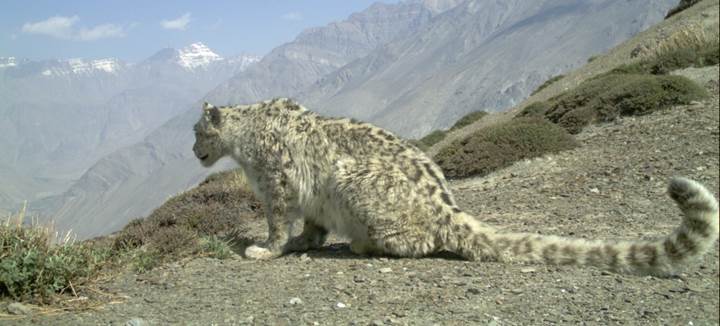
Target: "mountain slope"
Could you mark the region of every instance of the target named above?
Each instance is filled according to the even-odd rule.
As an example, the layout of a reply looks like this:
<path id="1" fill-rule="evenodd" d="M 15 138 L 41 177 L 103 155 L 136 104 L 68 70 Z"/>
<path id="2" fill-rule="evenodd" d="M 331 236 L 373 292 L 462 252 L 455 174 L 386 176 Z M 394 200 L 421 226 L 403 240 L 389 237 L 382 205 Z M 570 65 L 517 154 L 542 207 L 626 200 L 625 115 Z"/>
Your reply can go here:
<path id="1" fill-rule="evenodd" d="M 205 97 L 216 104 L 234 103 L 247 103 L 278 96 L 293 96 L 322 77 L 353 60 L 364 56 L 377 47 L 392 40 L 406 37 L 428 23 L 432 17 L 457 4 L 459 0 L 438 0 L 434 1 L 410 1 L 393 4 L 376 3 L 364 11 L 352 15 L 344 21 L 332 23 L 325 27 L 311 28 L 304 31 L 293 41 L 275 48 L 258 63 L 221 85 Z"/>
<path id="2" fill-rule="evenodd" d="M 3 136 L 0 140 L 0 165 L 7 166 L 9 170 L 3 172 L 19 182 L 1 182 L 0 187 L 0 209 L 8 210 L 23 200 L 32 200 L 63 191 L 89 167 L 99 159 L 117 149 L 137 142 L 223 81 L 258 60 L 251 56 L 223 59 L 202 44 L 197 43 L 180 50 L 165 49 L 139 64 L 130 64 L 114 59 L 87 60 L 79 59 L 39 61 L 0 59 L 0 114 L 4 117 L 0 122 Z"/>
<path id="3" fill-rule="evenodd" d="M 434 129 L 445 128 L 467 113 L 476 110 L 499 111 L 518 103 L 542 82 L 550 77 L 579 66 L 591 55 L 603 52 L 640 31 L 661 20 L 664 15 L 677 1 L 665 0 L 630 2 L 622 0 L 588 1 L 477 1 L 468 1 L 437 17 L 423 30 L 409 38 L 397 40 L 386 45 L 367 56 L 343 67 L 304 91 L 299 97 L 311 107 L 326 114 L 349 116 L 372 122 L 408 137 L 419 137 Z"/>

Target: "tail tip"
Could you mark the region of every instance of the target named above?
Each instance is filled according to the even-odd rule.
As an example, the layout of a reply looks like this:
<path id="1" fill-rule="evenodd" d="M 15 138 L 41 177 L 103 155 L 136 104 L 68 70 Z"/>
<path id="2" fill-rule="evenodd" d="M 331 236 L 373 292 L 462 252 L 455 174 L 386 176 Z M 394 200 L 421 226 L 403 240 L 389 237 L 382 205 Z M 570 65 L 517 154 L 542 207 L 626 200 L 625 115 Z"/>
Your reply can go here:
<path id="1" fill-rule="evenodd" d="M 693 180 L 682 177 L 675 177 L 670 182 L 668 189 L 669 196 L 683 209 L 692 208 L 713 211 L 718 211 L 718 205 L 716 200 L 712 194 L 701 184 Z"/>

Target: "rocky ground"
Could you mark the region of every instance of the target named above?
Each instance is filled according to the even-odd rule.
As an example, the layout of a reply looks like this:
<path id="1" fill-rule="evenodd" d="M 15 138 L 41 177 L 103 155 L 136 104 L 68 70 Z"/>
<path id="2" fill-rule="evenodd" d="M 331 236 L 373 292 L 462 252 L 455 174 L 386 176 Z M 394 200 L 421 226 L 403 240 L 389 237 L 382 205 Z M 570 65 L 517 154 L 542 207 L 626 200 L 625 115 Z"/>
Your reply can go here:
<path id="1" fill-rule="evenodd" d="M 164 325 L 168 324 L 215 325 L 251 324 L 264 325 L 383 325 L 387 324 L 430 325 L 482 324 L 487 325 L 576 324 L 718 325 L 719 293 L 718 246 L 696 264 L 671 279 L 621 275 L 588 268 L 470 262 L 443 255 L 421 259 L 366 258 L 353 255 L 340 239 L 318 251 L 291 255 L 268 261 L 252 261 L 238 257 L 226 260 L 197 258 L 167 265 L 140 275 L 128 272 L 98 283 L 98 291 L 112 295 L 102 304 L 86 311 L 60 312 L 32 307 L 28 315 L 2 316 L 0 325 L 52 324 L 57 325 L 97 324 L 128 325 Z M 718 66 L 702 69 L 689 69 L 679 72 L 705 85 L 715 95 L 709 100 L 646 116 L 624 118 L 609 124 L 591 126 L 577 136 L 583 146 L 571 151 L 519 163 L 482 178 L 452 181 L 452 188 L 462 207 L 482 220 L 508 230 L 591 238 L 616 239 L 652 238 L 669 233 L 680 221 L 679 212 L 664 192 L 669 177 L 683 175 L 702 181 L 717 195 L 719 183 L 718 167 L 719 149 Z"/>

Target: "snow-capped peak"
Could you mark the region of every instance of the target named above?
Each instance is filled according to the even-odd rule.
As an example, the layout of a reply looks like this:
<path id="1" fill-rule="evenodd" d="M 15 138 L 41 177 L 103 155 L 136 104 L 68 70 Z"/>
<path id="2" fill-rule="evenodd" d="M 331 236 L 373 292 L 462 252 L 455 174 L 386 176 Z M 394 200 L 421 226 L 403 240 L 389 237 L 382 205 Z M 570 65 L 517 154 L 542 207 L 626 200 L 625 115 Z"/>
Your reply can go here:
<path id="1" fill-rule="evenodd" d="M 215 53 L 205 45 L 199 42 L 198 43 L 194 43 L 184 48 L 179 50 L 178 60 L 178 64 L 188 69 L 193 69 L 197 67 L 202 67 L 206 66 L 212 62 L 223 60 L 221 56 Z"/>
<path id="2" fill-rule="evenodd" d="M 87 61 L 80 59 L 69 59 L 68 62 L 71 68 L 73 73 L 88 73 L 99 70 L 109 73 L 115 73 L 119 67 L 118 60 L 113 58 L 105 58 L 107 59 L 102 59 Z"/>
<path id="3" fill-rule="evenodd" d="M 45 65 L 45 68 L 40 72 L 44 76 L 60 76 L 75 75 L 101 73 L 105 73 L 114 74 L 123 68 L 123 64 L 118 59 L 110 58 L 91 60 L 86 60 L 78 58 L 63 60 L 58 60 Z"/>
<path id="4" fill-rule="evenodd" d="M 16 58 L 14 57 L 0 57 L 0 68 L 12 67 L 17 65 Z"/>
<path id="5" fill-rule="evenodd" d="M 233 57 L 227 59 L 228 63 L 239 66 L 243 70 L 252 64 L 256 63 L 260 61 L 262 57 L 255 55 L 244 54 Z"/>

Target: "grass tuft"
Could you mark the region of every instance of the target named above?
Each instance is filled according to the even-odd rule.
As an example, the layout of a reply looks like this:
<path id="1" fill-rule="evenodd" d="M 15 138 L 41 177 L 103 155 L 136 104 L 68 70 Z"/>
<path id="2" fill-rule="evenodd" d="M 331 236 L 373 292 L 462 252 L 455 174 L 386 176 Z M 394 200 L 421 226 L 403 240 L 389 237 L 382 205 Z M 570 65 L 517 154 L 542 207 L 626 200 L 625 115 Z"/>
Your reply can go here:
<path id="1" fill-rule="evenodd" d="M 632 64 L 622 65 L 612 70 L 611 73 L 638 74 L 648 74 L 663 75 L 668 74 L 672 71 L 690 67 L 694 67 L 698 68 L 708 66 L 717 65 L 720 61 L 720 46 L 717 40 L 713 41 L 703 42 L 670 49 L 661 52 L 656 55 Z"/>
<path id="2" fill-rule="evenodd" d="M 531 93 L 531 96 L 536 94 L 542 90 L 548 87 L 554 83 L 558 81 L 564 77 L 565 76 L 561 74 L 559 75 L 554 76 L 547 80 L 537 88 Z"/>
<path id="3" fill-rule="evenodd" d="M 10 297 L 16 300 L 45 302 L 52 294 L 61 293 L 91 277 L 105 264 L 110 254 L 110 250 L 93 246 L 89 243 L 76 243 L 69 233 L 62 236 L 53 231 L 52 227 L 35 222 L 25 225 L 25 206 L 17 214 L 11 215 L 0 225 L 0 297 Z"/>
<path id="4" fill-rule="evenodd" d="M 213 235 L 214 236 L 204 237 L 200 241 L 202 252 L 213 258 L 220 259 L 225 259 L 230 258 L 233 253 L 230 242 Z"/>

